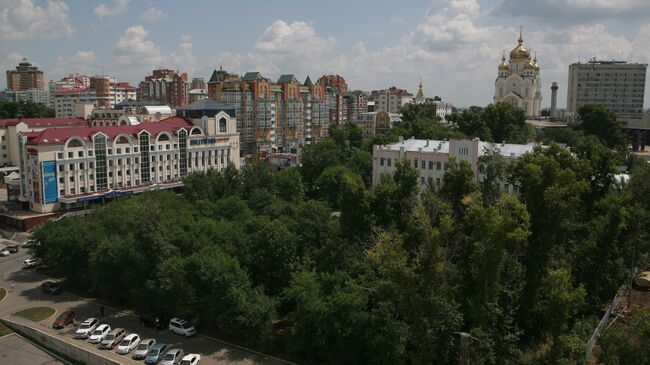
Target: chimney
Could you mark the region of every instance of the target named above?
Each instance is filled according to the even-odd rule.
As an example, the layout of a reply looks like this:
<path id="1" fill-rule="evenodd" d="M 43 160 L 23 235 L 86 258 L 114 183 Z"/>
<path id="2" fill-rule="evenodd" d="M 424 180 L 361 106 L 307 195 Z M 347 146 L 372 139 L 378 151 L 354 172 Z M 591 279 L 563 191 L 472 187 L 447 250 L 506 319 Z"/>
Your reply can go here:
<path id="1" fill-rule="evenodd" d="M 551 99 L 551 108 L 550 112 L 551 114 L 551 118 L 552 118 L 556 115 L 557 99 L 557 94 L 558 86 L 557 82 L 553 82 L 551 88 L 552 92 Z"/>

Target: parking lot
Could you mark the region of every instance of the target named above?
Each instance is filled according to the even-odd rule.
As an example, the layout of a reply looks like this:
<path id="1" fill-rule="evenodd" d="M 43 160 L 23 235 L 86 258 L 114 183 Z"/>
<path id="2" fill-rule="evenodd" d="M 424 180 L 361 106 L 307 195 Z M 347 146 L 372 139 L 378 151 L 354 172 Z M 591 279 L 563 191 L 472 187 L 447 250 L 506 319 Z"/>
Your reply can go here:
<path id="1" fill-rule="evenodd" d="M 89 351 L 96 352 L 125 364 L 143 364 L 143 361 L 132 360 L 130 355 L 117 355 L 114 350 L 101 350 L 86 340 L 74 339 L 73 335 L 82 321 L 89 317 L 99 317 L 100 305 L 89 299 L 77 297 L 65 291 L 58 295 L 44 294 L 40 288 L 41 283 L 50 279 L 35 270 L 21 270 L 22 263 L 28 257 L 25 250 L 21 250 L 17 253 L 6 257 L 0 257 L 0 286 L 6 288 L 8 292 L 0 307 L 0 317 L 4 317 L 26 308 L 40 306 L 48 306 L 56 309 L 56 314 L 38 323 L 39 328 L 60 337 Z M 126 329 L 127 333 L 138 333 L 142 339 L 153 338 L 157 341 L 166 343 L 170 348 L 181 348 L 186 354 L 197 353 L 201 355 L 201 364 L 253 364 L 276 365 L 287 364 L 287 362 L 226 344 L 205 336 L 200 333 L 190 338 L 186 338 L 172 333 L 165 329 L 158 331 L 141 325 L 138 316 L 130 312 L 122 312 L 105 306 L 104 317 L 100 318 L 100 323 L 105 323 L 114 328 L 120 327 Z M 75 323 L 60 330 L 52 330 L 52 325 L 58 314 L 67 310 L 75 311 L 76 317 Z M 15 243 L 11 241 L 1 240 L 0 246 Z M 15 282 L 14 292 L 10 291 L 10 282 Z"/>

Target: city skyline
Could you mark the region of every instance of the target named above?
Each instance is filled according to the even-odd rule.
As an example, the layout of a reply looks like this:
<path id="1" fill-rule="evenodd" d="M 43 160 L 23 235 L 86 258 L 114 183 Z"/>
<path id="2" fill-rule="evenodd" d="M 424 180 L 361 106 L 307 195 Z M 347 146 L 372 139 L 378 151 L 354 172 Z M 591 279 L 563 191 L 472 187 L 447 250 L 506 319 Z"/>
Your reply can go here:
<path id="1" fill-rule="evenodd" d="M 358 2 L 338 6 L 336 1 L 325 4 L 306 4 L 296 1 L 284 1 L 266 9 L 267 3 L 196 2 L 146 1 L 111 0 L 88 2 L 60 1 L 2 0 L 6 7 L 0 14 L 0 61 L 4 70 L 13 69 L 22 57 L 27 57 L 45 73 L 46 80 L 58 79 L 72 72 L 112 75 L 136 85 L 155 68 L 162 67 L 188 72 L 188 76 L 208 79 L 213 69 L 220 67 L 242 75 L 248 71 L 257 71 L 274 80 L 282 74 L 294 74 L 300 80 L 325 74 L 341 74 L 352 89 L 373 90 L 396 86 L 414 93 L 421 77 L 427 97 L 437 95 L 458 106 L 485 105 L 491 102 L 501 53 L 515 48 L 520 24 L 524 26 L 523 36 L 526 46 L 537 54 L 541 70 L 543 107 L 549 107 L 551 82 L 558 81 L 559 108 L 565 107 L 569 64 L 594 58 L 649 63 L 650 51 L 643 42 L 650 34 L 650 3 L 637 0 L 620 1 L 615 6 L 599 0 L 559 1 L 542 0 L 529 4 L 508 0 L 414 0 L 406 7 L 398 3 L 383 1 L 370 3 Z M 650 106 L 646 97 L 644 109 Z"/>

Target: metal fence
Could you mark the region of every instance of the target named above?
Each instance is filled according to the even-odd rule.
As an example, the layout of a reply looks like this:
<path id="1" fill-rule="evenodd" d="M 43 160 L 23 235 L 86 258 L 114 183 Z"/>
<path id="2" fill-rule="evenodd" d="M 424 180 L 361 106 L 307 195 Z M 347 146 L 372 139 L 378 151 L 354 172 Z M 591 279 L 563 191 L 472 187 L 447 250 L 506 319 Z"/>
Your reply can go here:
<path id="1" fill-rule="evenodd" d="M 599 338 L 602 334 L 603 330 L 608 323 L 611 315 L 618 306 L 621 299 L 625 294 L 627 287 L 625 284 L 620 287 L 605 313 L 601 319 L 599 324 L 593 333 L 590 339 L 587 344 L 586 351 L 586 359 L 588 360 L 591 355 L 593 348 L 596 344 Z"/>

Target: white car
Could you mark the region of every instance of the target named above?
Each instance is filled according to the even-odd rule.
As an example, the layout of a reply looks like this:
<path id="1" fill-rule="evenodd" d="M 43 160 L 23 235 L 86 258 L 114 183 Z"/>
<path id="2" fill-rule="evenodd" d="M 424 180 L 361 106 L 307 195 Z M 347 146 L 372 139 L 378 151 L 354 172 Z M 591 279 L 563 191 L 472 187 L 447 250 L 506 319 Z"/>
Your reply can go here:
<path id="1" fill-rule="evenodd" d="M 99 324 L 99 323 L 98 319 L 94 318 L 89 318 L 80 324 L 80 325 L 78 329 L 74 334 L 74 338 L 80 339 L 84 339 L 88 338 L 91 333 L 96 329 Z"/>
<path id="2" fill-rule="evenodd" d="M 179 364 L 180 365 L 198 365 L 200 361 L 201 357 L 199 354 L 189 354 L 184 357 L 183 358 Z"/>
<path id="3" fill-rule="evenodd" d="M 39 266 L 41 263 L 42 262 L 38 259 L 34 258 L 31 258 L 24 260 L 23 268 L 26 269 L 27 269 Z"/>
<path id="4" fill-rule="evenodd" d="M 91 343 L 95 343 L 95 344 L 99 343 L 110 333 L 111 329 L 110 325 L 105 324 L 101 324 L 93 331 L 89 338 L 89 342 Z"/>
<path id="5" fill-rule="evenodd" d="M 0 251 L 0 256 L 5 257 L 10 255 L 10 251 L 8 249 L 4 249 Z"/>
<path id="6" fill-rule="evenodd" d="M 171 318 L 169 325 L 169 330 L 177 334 L 182 335 L 186 337 L 190 337 L 196 334 L 197 332 L 196 328 L 189 323 L 185 320 L 180 318 Z"/>
<path id="7" fill-rule="evenodd" d="M 140 338 L 138 334 L 132 333 L 125 337 L 117 346 L 116 353 L 124 355 L 130 353 L 134 349 L 140 344 Z"/>

